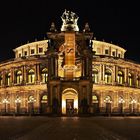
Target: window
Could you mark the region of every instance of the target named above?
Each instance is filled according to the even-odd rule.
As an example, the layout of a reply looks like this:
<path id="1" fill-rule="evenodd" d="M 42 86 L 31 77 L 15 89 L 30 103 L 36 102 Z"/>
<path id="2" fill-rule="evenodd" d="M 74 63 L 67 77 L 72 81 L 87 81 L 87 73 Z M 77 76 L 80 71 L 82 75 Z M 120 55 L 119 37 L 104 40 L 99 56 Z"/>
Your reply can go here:
<path id="1" fill-rule="evenodd" d="M 98 83 L 98 70 L 97 69 L 93 69 L 92 78 L 93 83 Z"/>
<path id="2" fill-rule="evenodd" d="M 11 80 L 11 73 L 7 73 L 9 74 L 6 74 L 6 85 L 9 86 L 10 86 Z"/>
<path id="3" fill-rule="evenodd" d="M 110 84 L 111 84 L 112 80 L 112 74 L 110 70 L 108 69 L 106 69 L 105 72 L 105 83 Z"/>
<path id="4" fill-rule="evenodd" d="M 35 81 L 35 74 L 33 69 L 31 69 L 30 71 L 29 69 L 28 76 L 28 83 L 34 83 Z"/>
<path id="5" fill-rule="evenodd" d="M 17 71 L 16 74 L 16 83 L 19 84 L 22 82 L 22 72 L 21 71 Z"/>
<path id="6" fill-rule="evenodd" d="M 109 54 L 109 53 L 108 49 L 105 49 L 105 54 Z"/>
<path id="7" fill-rule="evenodd" d="M 136 87 L 139 87 L 140 77 L 138 75 L 136 78 Z"/>
<path id="8" fill-rule="evenodd" d="M 47 103 L 48 102 L 48 98 L 47 95 L 43 95 L 42 100 L 41 98 L 41 103 Z"/>
<path id="9" fill-rule="evenodd" d="M 45 67 L 42 71 L 41 76 L 43 84 L 44 83 L 48 82 L 47 81 L 48 76 L 48 72 L 46 68 Z"/>
<path id="10" fill-rule="evenodd" d="M 24 51 L 24 55 L 27 56 L 27 51 Z"/>
<path id="11" fill-rule="evenodd" d="M 33 49 L 31 49 L 31 54 L 34 54 L 35 52 L 35 50 Z"/>
<path id="12" fill-rule="evenodd" d="M 115 51 L 113 51 L 112 54 L 112 56 L 115 56 Z"/>
<path id="13" fill-rule="evenodd" d="M 0 74 L 0 86 L 2 86 L 2 76 Z"/>
<path id="14" fill-rule="evenodd" d="M 121 56 L 121 54 L 118 54 L 119 59 Z"/>
<path id="15" fill-rule="evenodd" d="M 117 78 L 118 84 L 123 84 L 124 82 L 124 75 L 122 71 L 118 71 L 118 75 Z"/>
<path id="16" fill-rule="evenodd" d="M 19 59 L 21 57 L 21 53 L 19 53 Z"/>
<path id="17" fill-rule="evenodd" d="M 39 53 L 42 53 L 43 52 L 43 48 L 39 48 Z"/>
<path id="18" fill-rule="evenodd" d="M 133 77 L 131 73 L 129 73 L 128 76 L 128 85 L 131 86 L 132 86 L 132 83 Z"/>
<path id="19" fill-rule="evenodd" d="M 92 103 L 98 103 L 98 99 L 96 95 L 93 95 L 92 98 Z"/>

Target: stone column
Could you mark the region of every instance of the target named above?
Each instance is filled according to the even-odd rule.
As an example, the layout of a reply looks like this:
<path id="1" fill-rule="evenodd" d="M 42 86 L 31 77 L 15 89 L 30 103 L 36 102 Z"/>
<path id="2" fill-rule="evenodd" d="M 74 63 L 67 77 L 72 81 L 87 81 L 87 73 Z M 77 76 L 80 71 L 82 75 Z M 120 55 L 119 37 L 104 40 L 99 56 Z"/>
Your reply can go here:
<path id="1" fill-rule="evenodd" d="M 4 86 L 6 84 L 6 80 L 5 82 L 6 78 L 5 74 L 6 74 L 5 70 L 4 70 L 2 75 L 3 79 L 2 85 Z"/>
<path id="2" fill-rule="evenodd" d="M 11 85 L 12 85 L 16 82 L 14 81 L 15 77 L 14 68 L 11 68 L 11 78 L 10 76 L 11 80 Z"/>
<path id="3" fill-rule="evenodd" d="M 28 56 L 30 56 L 30 46 L 28 46 Z"/>
<path id="4" fill-rule="evenodd" d="M 102 78 L 104 82 L 105 76 L 105 65 L 103 63 L 102 68 L 102 75 L 103 77 Z"/>
<path id="5" fill-rule="evenodd" d="M 38 45 L 36 43 L 36 54 L 38 54 Z"/>
<path id="6" fill-rule="evenodd" d="M 128 83 L 128 68 L 125 68 L 124 79 L 125 84 L 127 87 Z"/>
<path id="7" fill-rule="evenodd" d="M 24 79 L 24 83 L 27 83 L 27 75 L 26 70 L 26 66 L 23 66 L 23 68 L 24 72 L 23 70 L 24 77 L 23 75 Z"/>
<path id="8" fill-rule="evenodd" d="M 40 73 L 41 75 L 40 70 L 40 64 L 37 64 L 37 71 L 38 81 L 41 82 L 41 76 Z"/>
<path id="9" fill-rule="evenodd" d="M 34 65 L 35 69 L 35 83 L 37 83 L 38 79 L 37 68 L 37 64 Z"/>

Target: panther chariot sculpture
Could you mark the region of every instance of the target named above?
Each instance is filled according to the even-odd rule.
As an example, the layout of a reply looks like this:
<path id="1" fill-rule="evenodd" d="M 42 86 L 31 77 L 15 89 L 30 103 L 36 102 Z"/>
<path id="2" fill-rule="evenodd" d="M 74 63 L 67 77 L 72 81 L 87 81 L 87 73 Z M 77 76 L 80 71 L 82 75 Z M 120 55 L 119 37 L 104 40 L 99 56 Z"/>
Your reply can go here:
<path id="1" fill-rule="evenodd" d="M 77 24 L 78 18 L 79 18 L 74 12 L 65 10 L 66 11 L 62 14 L 61 18 L 63 23 L 61 29 L 61 31 L 79 31 L 79 28 Z"/>

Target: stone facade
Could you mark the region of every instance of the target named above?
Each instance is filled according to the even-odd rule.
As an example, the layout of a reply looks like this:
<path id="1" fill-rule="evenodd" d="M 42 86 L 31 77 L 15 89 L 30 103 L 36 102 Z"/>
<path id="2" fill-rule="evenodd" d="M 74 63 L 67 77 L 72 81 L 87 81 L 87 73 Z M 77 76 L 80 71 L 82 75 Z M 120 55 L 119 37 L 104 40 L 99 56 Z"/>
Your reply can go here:
<path id="1" fill-rule="evenodd" d="M 3 114 L 65 114 L 85 114 L 89 113 L 94 115 L 99 114 L 140 114 L 140 65 L 124 58 L 126 50 L 125 50 L 119 46 L 109 43 L 101 41 L 93 40 L 93 33 L 91 32 L 87 23 L 83 32 L 79 32 L 77 23 L 78 17 L 73 17 L 75 13 L 65 11 L 63 15 L 63 29 L 66 29 L 59 32 L 55 29 L 55 24 L 51 25 L 51 30 L 47 34 L 48 39 L 25 44 L 14 49 L 15 54 L 15 58 L 0 63 L 0 113 Z"/>

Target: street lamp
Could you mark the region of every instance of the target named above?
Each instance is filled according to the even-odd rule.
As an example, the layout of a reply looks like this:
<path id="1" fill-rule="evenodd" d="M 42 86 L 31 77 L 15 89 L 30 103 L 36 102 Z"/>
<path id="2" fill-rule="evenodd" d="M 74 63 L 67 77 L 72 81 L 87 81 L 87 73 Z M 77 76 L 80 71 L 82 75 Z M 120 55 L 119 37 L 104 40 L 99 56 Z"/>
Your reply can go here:
<path id="1" fill-rule="evenodd" d="M 123 111 L 123 103 L 125 103 L 125 101 L 121 96 L 119 99 L 120 109 L 120 113 L 124 112 Z"/>
<path id="2" fill-rule="evenodd" d="M 111 105 L 112 101 L 110 96 L 106 96 L 105 100 L 104 98 L 104 103 L 106 103 L 106 113 L 110 114 L 111 112 Z"/>
<path id="3" fill-rule="evenodd" d="M 34 107 L 33 106 L 35 101 L 36 103 L 36 99 L 32 96 L 30 96 L 29 99 L 28 104 L 29 102 L 30 108 L 30 113 L 33 113 L 34 111 Z"/>
<path id="4" fill-rule="evenodd" d="M 132 111 L 134 114 L 134 107 L 137 102 L 135 99 L 132 99 L 130 103 L 132 104 Z"/>
<path id="5" fill-rule="evenodd" d="M 9 104 L 9 102 L 7 98 L 4 98 L 6 99 L 2 99 L 4 100 L 2 101 L 4 105 L 4 110 L 6 114 L 7 111 L 7 104 Z"/>
<path id="6" fill-rule="evenodd" d="M 19 113 L 20 105 L 21 101 L 20 97 L 17 97 L 16 101 L 15 99 L 16 107 L 16 112 Z"/>

